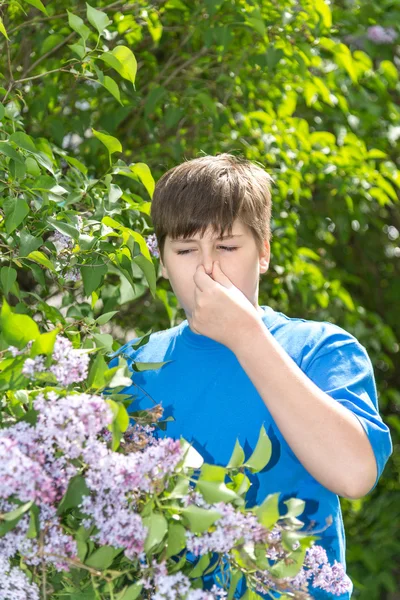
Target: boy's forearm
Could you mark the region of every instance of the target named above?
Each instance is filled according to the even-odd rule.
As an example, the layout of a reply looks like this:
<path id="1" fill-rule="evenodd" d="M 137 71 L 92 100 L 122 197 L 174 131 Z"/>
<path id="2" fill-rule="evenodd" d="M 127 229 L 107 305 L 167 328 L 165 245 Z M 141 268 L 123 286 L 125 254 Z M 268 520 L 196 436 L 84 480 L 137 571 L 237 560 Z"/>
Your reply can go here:
<path id="1" fill-rule="evenodd" d="M 359 498 L 365 495 L 373 486 L 376 480 L 376 463 L 372 448 L 363 427 L 354 414 L 320 389 L 312 382 L 278 343 L 261 321 L 233 350 L 239 362 L 260 395 L 284 438 L 298 459 L 312 476 L 324 486 L 338 495 L 350 498 Z"/>

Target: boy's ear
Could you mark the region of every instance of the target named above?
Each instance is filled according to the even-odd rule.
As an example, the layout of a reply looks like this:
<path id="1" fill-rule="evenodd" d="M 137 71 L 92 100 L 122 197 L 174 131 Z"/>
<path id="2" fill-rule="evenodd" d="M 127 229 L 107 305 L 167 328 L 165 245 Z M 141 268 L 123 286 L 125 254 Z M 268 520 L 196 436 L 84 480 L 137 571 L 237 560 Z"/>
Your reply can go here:
<path id="1" fill-rule="evenodd" d="M 264 247 L 262 253 L 261 253 L 259 262 L 260 264 L 260 273 L 264 273 L 268 271 L 270 258 L 270 244 L 266 239 L 264 242 Z"/>

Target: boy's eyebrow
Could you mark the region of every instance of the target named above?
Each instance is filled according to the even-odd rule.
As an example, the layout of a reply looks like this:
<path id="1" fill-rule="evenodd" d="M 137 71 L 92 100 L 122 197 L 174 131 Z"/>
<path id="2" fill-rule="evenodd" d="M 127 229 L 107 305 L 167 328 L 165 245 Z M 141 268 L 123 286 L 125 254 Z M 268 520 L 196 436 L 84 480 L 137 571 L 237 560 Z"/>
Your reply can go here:
<path id="1" fill-rule="evenodd" d="M 172 240 L 172 243 L 191 243 L 199 241 L 200 240 L 192 239 L 187 239 L 179 238 L 175 240 Z M 218 236 L 217 240 L 224 240 L 231 239 L 237 237 L 241 237 L 244 235 L 242 234 L 236 234 L 234 235 L 219 237 Z"/>

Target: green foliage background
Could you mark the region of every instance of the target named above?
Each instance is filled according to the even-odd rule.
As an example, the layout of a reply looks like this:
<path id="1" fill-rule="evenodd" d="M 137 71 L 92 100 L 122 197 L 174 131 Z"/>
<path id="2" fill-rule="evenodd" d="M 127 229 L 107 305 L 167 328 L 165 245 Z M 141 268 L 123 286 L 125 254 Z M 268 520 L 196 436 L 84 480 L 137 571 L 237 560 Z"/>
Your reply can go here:
<path id="1" fill-rule="evenodd" d="M 246 2 L 229 0 L 97 2 L 94 6 L 81 2 L 47 1 L 0 1 L 0 291 L 17 312 L 33 315 L 44 332 L 59 323 L 78 347 L 100 346 L 105 354 L 130 338 L 174 326 L 185 318 L 166 280 L 160 278 L 158 260 L 150 255 L 144 238 L 152 232 L 150 209 L 154 180 L 183 160 L 224 151 L 239 153 L 264 165 L 274 178 L 271 265 L 260 283 L 260 302 L 293 317 L 331 321 L 354 334 L 367 349 L 375 369 L 381 412 L 392 433 L 394 452 L 374 493 L 356 501 L 341 499 L 347 536 L 348 571 L 355 584 L 354 598 L 365 600 L 398 600 L 400 596 L 398 509 L 400 502 L 400 384 L 399 345 L 400 251 L 399 247 L 400 129 L 399 45 L 373 43 L 366 34 L 371 25 L 394 26 L 400 38 L 400 6 L 391 0 L 332 2 L 329 7 L 323 0 Z M 51 240 L 55 230 L 71 237 L 73 248 L 60 253 Z M 116 310 L 113 320 L 93 330 L 94 318 Z M 67 278 L 72 266 L 82 275 L 78 282 Z"/>

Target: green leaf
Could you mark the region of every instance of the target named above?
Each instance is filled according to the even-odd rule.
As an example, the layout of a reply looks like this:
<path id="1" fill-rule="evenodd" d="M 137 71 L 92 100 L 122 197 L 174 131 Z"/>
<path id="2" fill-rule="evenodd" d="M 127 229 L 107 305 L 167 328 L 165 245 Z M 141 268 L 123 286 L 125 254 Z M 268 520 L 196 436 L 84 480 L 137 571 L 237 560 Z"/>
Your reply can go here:
<path id="1" fill-rule="evenodd" d="M 102 354 L 98 353 L 95 358 L 90 368 L 89 375 L 87 381 L 88 388 L 101 389 L 105 386 L 105 382 L 104 375 L 107 370 L 108 372 L 108 366 Z"/>
<path id="2" fill-rule="evenodd" d="M 24 220 L 29 213 L 30 209 L 25 199 L 21 198 L 7 198 L 3 205 L 3 208 L 6 216 L 5 220 L 5 224 L 6 230 L 8 234 L 12 233 Z"/>
<path id="3" fill-rule="evenodd" d="M 68 45 L 69 48 L 78 55 L 79 58 L 82 59 L 85 57 L 86 53 L 86 48 L 84 44 L 83 40 L 80 40 L 80 43 L 77 43 Z"/>
<path id="4" fill-rule="evenodd" d="M 106 147 L 110 155 L 116 152 L 122 152 L 122 146 L 118 139 L 114 137 L 104 133 L 97 131 L 92 128 L 92 131 L 95 137 L 101 141 Z"/>
<path id="5" fill-rule="evenodd" d="M 283 516 L 287 517 L 295 517 L 295 518 L 301 515 L 304 511 L 305 506 L 305 502 L 304 501 L 297 498 L 291 498 L 283 503 L 287 505 L 288 511 L 286 515 Z"/>
<path id="6" fill-rule="evenodd" d="M 4 117 L 5 113 L 5 109 L 3 105 L 3 104 L 0 103 L 0 119 L 1 121 Z"/>
<path id="7" fill-rule="evenodd" d="M 259 438 L 255 449 L 250 457 L 243 465 L 251 470 L 256 473 L 262 470 L 268 463 L 271 457 L 272 453 L 272 445 L 263 425 L 262 426 L 260 432 Z"/>
<path id="8" fill-rule="evenodd" d="M 9 512 L 2 515 L 2 519 L 6 521 L 13 521 L 16 519 L 18 519 L 30 509 L 33 504 L 33 501 L 30 501 Z"/>
<path id="9" fill-rule="evenodd" d="M 112 563 L 114 559 L 117 555 L 121 553 L 121 549 L 117 549 L 113 547 L 109 546 L 103 546 L 98 549 L 86 560 L 85 564 L 90 567 L 101 570 L 107 569 Z"/>
<path id="10" fill-rule="evenodd" d="M 40 0 L 25 0 L 26 2 L 36 8 L 42 12 L 46 15 L 49 16 L 47 10 Z"/>
<path id="11" fill-rule="evenodd" d="M 243 449 L 240 444 L 238 439 L 237 438 L 235 445 L 234 450 L 229 461 L 227 465 L 230 468 L 243 466 L 242 465 L 245 459 L 245 455 Z"/>
<path id="12" fill-rule="evenodd" d="M 105 324 L 111 320 L 114 316 L 116 314 L 121 311 L 110 311 L 112 312 L 105 313 L 97 318 L 95 321 L 100 326 Z"/>
<path id="13" fill-rule="evenodd" d="M 74 167 L 78 169 L 79 171 L 85 175 L 87 175 L 88 170 L 86 166 L 78 160 L 76 158 L 65 155 L 62 157 L 70 164 Z"/>
<path id="14" fill-rule="evenodd" d="M 138 583 L 135 583 L 126 588 L 122 591 L 120 595 L 117 596 L 116 600 L 135 600 L 138 598 L 143 587 L 143 585 Z"/>
<path id="15" fill-rule="evenodd" d="M 8 344 L 15 346 L 19 349 L 23 348 L 31 340 L 36 340 L 40 334 L 39 329 L 36 323 L 29 315 L 13 313 L 5 299 L 4 298 L 0 318 L 0 325 L 3 337 Z"/>
<path id="16" fill-rule="evenodd" d="M 24 164 L 24 158 L 16 151 L 12 145 L 5 141 L 0 141 L 0 153 L 4 154 L 15 161 L 19 163 Z"/>
<path id="17" fill-rule="evenodd" d="M 213 481 L 205 481 L 198 479 L 196 486 L 196 490 L 200 491 L 207 503 L 226 502 L 230 502 L 233 500 L 237 500 L 238 498 L 237 494 L 231 489 L 227 487 L 224 483 Z"/>
<path id="18" fill-rule="evenodd" d="M 186 546 L 186 541 L 185 529 L 182 524 L 175 522 L 170 522 L 168 525 L 168 532 L 167 549 L 166 558 L 179 554 Z"/>
<path id="19" fill-rule="evenodd" d="M 17 278 L 17 271 L 10 266 L 6 266 L 1 268 L 0 275 L 1 283 L 3 290 L 4 294 L 7 296 L 10 290 L 14 284 Z"/>
<path id="20" fill-rule="evenodd" d="M 87 486 L 85 479 L 81 475 L 73 476 L 70 481 L 66 492 L 59 505 L 57 510 L 57 514 L 60 515 L 72 508 L 76 508 L 81 502 L 84 496 L 90 495 L 90 491 Z"/>
<path id="21" fill-rule="evenodd" d="M 148 530 L 144 546 L 144 551 L 147 553 L 155 546 L 159 544 L 167 533 L 168 529 L 168 525 L 165 517 L 161 514 L 156 513 L 152 513 L 148 516 L 142 519 L 144 527 L 148 527 Z"/>
<path id="22" fill-rule="evenodd" d="M 279 510 L 279 499 L 280 493 L 275 493 L 267 496 L 265 500 L 259 506 L 254 509 L 254 512 L 262 525 L 268 529 L 274 525 L 280 517 Z"/>
<path id="23" fill-rule="evenodd" d="M 100 257 L 91 262 L 81 266 L 80 268 L 84 285 L 85 295 L 88 296 L 100 286 L 103 279 L 108 270 L 107 265 L 106 266 Z"/>
<path id="24" fill-rule="evenodd" d="M 157 86 L 150 91 L 146 99 L 144 109 L 144 113 L 146 118 L 153 113 L 154 110 L 160 100 L 165 94 L 167 91 L 165 87 L 161 86 Z"/>
<path id="25" fill-rule="evenodd" d="M 37 538 L 40 530 L 40 526 L 39 513 L 40 515 L 39 506 L 33 505 L 30 509 L 30 518 L 28 530 L 26 537 L 29 539 Z"/>
<path id="26" fill-rule="evenodd" d="M 242 578 L 243 577 L 243 573 L 238 569 L 233 568 L 231 571 L 229 590 L 227 598 L 227 600 L 232 600 L 234 596 L 235 591 L 239 582 Z"/>
<path id="27" fill-rule="evenodd" d="M 9 40 L 7 33 L 2 20 L 1 15 L 0 18 L 0 33 L 2 33 L 4 37 L 8 40 Z M 2 118 L 0 115 L 0 119 Z"/>
<path id="28" fill-rule="evenodd" d="M 87 18 L 91 25 L 97 29 L 100 35 L 108 25 L 112 23 L 112 22 L 105 13 L 101 11 L 94 8 L 87 3 L 86 2 L 87 10 Z"/>
<path id="29" fill-rule="evenodd" d="M 137 62 L 135 57 L 131 50 L 128 47 L 119 45 L 115 47 L 112 51 L 103 53 L 99 58 L 100 59 L 113 68 L 125 79 L 130 80 L 134 86 L 137 69 Z"/>
<path id="30" fill-rule="evenodd" d="M 57 220 L 51 217 L 47 217 L 47 222 L 49 223 L 57 230 L 61 233 L 68 236 L 72 238 L 77 242 L 79 238 L 79 231 L 72 225 L 63 221 Z"/>
<path id="31" fill-rule="evenodd" d="M 147 281 L 151 293 L 154 299 L 156 296 L 156 274 L 153 262 L 142 255 L 134 257 L 133 262 L 138 265 L 143 272 Z"/>
<path id="32" fill-rule="evenodd" d="M 55 329 L 40 335 L 35 341 L 32 346 L 31 351 L 31 357 L 35 357 L 39 354 L 52 354 L 55 342 L 60 329 L 56 328 Z"/>
<path id="33" fill-rule="evenodd" d="M 53 264 L 46 256 L 43 252 L 39 251 L 32 251 L 26 258 L 30 259 L 43 266 L 47 268 L 51 271 L 55 273 L 56 272 Z"/>
<path id="34" fill-rule="evenodd" d="M 194 578 L 201 577 L 209 565 L 211 561 L 210 553 L 201 556 L 196 565 L 189 573 L 188 575 L 190 578 Z"/>
<path id="35" fill-rule="evenodd" d="M 39 237 L 35 237 L 23 229 L 19 233 L 20 244 L 19 257 L 25 257 L 38 248 L 43 244 L 43 239 Z"/>
<path id="36" fill-rule="evenodd" d="M 105 75 L 103 81 L 101 82 L 104 87 L 110 92 L 119 103 L 123 106 L 123 104 L 120 97 L 120 92 L 119 88 L 117 84 L 112 78 L 107 75 Z"/>
<path id="37" fill-rule="evenodd" d="M 217 511 L 213 509 L 208 510 L 194 505 L 190 505 L 181 511 L 181 513 L 188 521 L 190 530 L 194 533 L 202 533 L 208 530 L 210 526 L 214 524 L 222 515 Z"/>
<path id="38" fill-rule="evenodd" d="M 9 140 L 15 143 L 19 147 L 28 151 L 36 153 L 38 152 L 33 140 L 30 136 L 25 133 L 21 132 L 16 132 L 10 135 Z"/>
<path id="39" fill-rule="evenodd" d="M 78 16 L 68 11 L 67 8 L 69 26 L 77 33 L 79 34 L 85 43 L 88 38 L 90 34 L 90 30 L 85 24 L 83 20 Z"/>
<path id="40" fill-rule="evenodd" d="M 330 8 L 328 4 L 323 0 L 314 0 L 315 4 L 314 5 L 316 12 L 320 14 L 325 28 L 330 29 L 332 25 L 332 17 Z"/>

